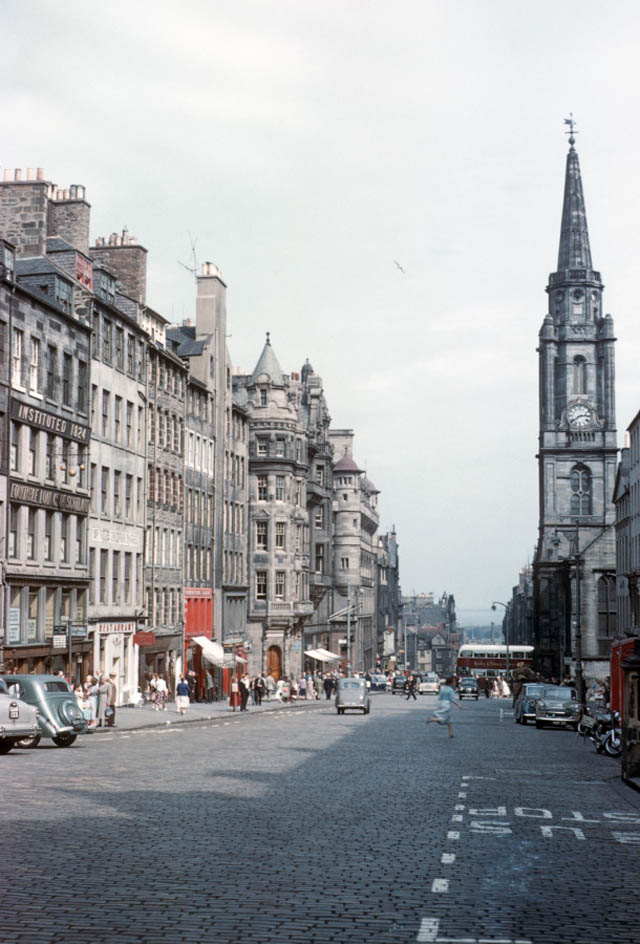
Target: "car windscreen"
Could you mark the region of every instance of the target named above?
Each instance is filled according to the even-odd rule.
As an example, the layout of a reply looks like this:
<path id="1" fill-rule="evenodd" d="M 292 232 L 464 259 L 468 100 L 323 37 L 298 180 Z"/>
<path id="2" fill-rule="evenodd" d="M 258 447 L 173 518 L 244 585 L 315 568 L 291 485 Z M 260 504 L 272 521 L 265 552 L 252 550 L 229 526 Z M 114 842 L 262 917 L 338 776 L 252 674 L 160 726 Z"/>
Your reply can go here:
<path id="1" fill-rule="evenodd" d="M 357 690 L 361 688 L 361 683 L 354 681 L 345 681 L 341 683 L 341 689 Z"/>
<path id="2" fill-rule="evenodd" d="M 542 693 L 544 698 L 551 698 L 561 700 L 570 700 L 576 698 L 576 693 L 574 689 L 560 686 L 545 686 Z"/>
<path id="3" fill-rule="evenodd" d="M 539 685 L 527 685 L 524 693 L 528 696 L 540 696 L 543 691 L 543 686 Z"/>
<path id="4" fill-rule="evenodd" d="M 45 691 L 50 692 L 68 692 L 69 690 L 67 683 L 63 680 L 57 681 L 46 681 L 43 686 Z"/>
<path id="5" fill-rule="evenodd" d="M 0 693 L 6 694 L 10 694 L 9 693 L 6 683 L 4 681 L 4 680 L 0 679 Z"/>

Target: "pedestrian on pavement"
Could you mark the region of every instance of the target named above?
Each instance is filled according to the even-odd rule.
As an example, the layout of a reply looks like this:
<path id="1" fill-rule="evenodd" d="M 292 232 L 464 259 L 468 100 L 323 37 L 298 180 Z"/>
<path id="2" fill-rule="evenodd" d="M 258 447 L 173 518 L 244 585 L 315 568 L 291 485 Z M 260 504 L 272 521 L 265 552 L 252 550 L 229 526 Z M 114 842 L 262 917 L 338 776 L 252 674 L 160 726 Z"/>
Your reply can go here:
<path id="1" fill-rule="evenodd" d="M 333 680 L 330 674 L 326 673 L 324 680 L 324 687 L 326 699 L 330 700 L 333 688 Z"/>
<path id="2" fill-rule="evenodd" d="M 267 700 L 270 701 L 272 696 L 276 690 L 276 683 L 271 673 L 268 673 L 265 680 L 265 684 L 267 696 Z"/>
<path id="3" fill-rule="evenodd" d="M 206 669 L 205 672 L 205 683 L 206 697 L 207 703 L 212 703 L 214 694 L 214 682 L 210 670 Z"/>
<path id="4" fill-rule="evenodd" d="M 178 683 L 176 687 L 176 710 L 182 715 L 184 715 L 190 703 L 190 687 L 184 675 L 181 675 Z"/>
<path id="5" fill-rule="evenodd" d="M 240 678 L 240 711 L 248 711 L 247 705 L 250 695 L 250 680 L 248 675 L 245 675 Z"/>
<path id="6" fill-rule="evenodd" d="M 316 699 L 319 700 L 321 699 L 324 686 L 323 684 L 323 680 L 320 673 L 318 673 L 315 678 L 315 683 Z"/>
<path id="7" fill-rule="evenodd" d="M 492 682 L 491 689 L 491 697 L 496 698 L 500 696 L 500 691 L 499 684 L 497 678 L 494 678 Z"/>
<path id="8" fill-rule="evenodd" d="M 156 692 L 156 709 L 167 711 L 167 704 L 168 688 L 167 683 L 163 676 L 159 675 L 156 678 L 155 688 Z"/>
<path id="9" fill-rule="evenodd" d="M 106 717 L 107 715 L 107 726 L 111 727 L 115 726 L 117 696 L 116 673 L 110 673 L 108 681 L 110 688 L 108 699 Z"/>
<path id="10" fill-rule="evenodd" d="M 108 697 L 110 693 L 111 687 L 106 677 L 103 676 L 98 686 L 98 702 L 96 720 L 96 726 L 101 727 L 106 726 L 106 711 L 108 704 Z"/>
<path id="11" fill-rule="evenodd" d="M 427 724 L 432 723 L 447 724 L 450 738 L 454 737 L 451 719 L 451 707 L 452 703 L 456 704 L 459 709 L 462 709 L 462 703 L 456 699 L 456 694 L 453 688 L 453 678 L 447 678 L 445 684 L 440 686 L 438 698 L 438 706 L 433 715 L 427 720 Z"/>
<path id="12" fill-rule="evenodd" d="M 234 675 L 231 682 L 230 699 L 230 705 L 235 713 L 237 707 L 239 707 L 240 703 L 240 693 L 238 680 L 237 676 Z"/>
<path id="13" fill-rule="evenodd" d="M 307 683 L 304 675 L 302 675 L 299 681 L 298 686 L 299 696 L 301 700 L 306 700 L 306 687 Z"/>
<path id="14" fill-rule="evenodd" d="M 255 678 L 254 689 L 256 704 L 259 708 L 261 706 L 265 691 L 265 684 L 264 680 L 261 675 Z"/>

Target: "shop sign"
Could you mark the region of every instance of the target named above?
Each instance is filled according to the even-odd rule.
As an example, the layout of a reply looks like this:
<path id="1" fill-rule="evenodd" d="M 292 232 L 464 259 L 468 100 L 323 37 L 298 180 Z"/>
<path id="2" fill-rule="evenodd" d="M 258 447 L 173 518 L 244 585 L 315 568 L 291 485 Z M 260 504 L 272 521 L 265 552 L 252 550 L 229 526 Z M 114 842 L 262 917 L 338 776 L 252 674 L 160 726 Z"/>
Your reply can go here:
<path id="1" fill-rule="evenodd" d="M 136 626 L 135 621 L 129 622 L 98 623 L 94 626 L 100 635 L 119 634 L 131 634 L 135 632 Z"/>
<path id="2" fill-rule="evenodd" d="M 33 485 L 11 480 L 9 488 L 9 497 L 10 501 L 33 505 L 43 508 L 84 515 L 89 514 L 90 499 L 76 494 L 57 490 L 43 486 Z"/>
<path id="3" fill-rule="evenodd" d="M 154 645 L 155 641 L 155 632 L 151 631 L 147 631 L 145 632 L 138 632 L 133 635 L 133 642 L 137 645 L 142 647 Z"/>
<path id="4" fill-rule="evenodd" d="M 87 629 L 87 625 L 80 623 L 71 623 L 71 636 L 74 638 L 79 638 L 86 639 L 88 634 Z"/>
<path id="5" fill-rule="evenodd" d="M 11 409 L 12 419 L 25 423 L 35 428 L 45 430 L 50 433 L 84 444 L 88 444 L 90 440 L 90 427 L 76 423 L 67 418 L 61 417 L 55 414 L 23 403 L 12 398 Z"/>
<path id="6" fill-rule="evenodd" d="M 9 607 L 9 614 L 7 642 L 10 645 L 20 643 L 20 607 Z"/>

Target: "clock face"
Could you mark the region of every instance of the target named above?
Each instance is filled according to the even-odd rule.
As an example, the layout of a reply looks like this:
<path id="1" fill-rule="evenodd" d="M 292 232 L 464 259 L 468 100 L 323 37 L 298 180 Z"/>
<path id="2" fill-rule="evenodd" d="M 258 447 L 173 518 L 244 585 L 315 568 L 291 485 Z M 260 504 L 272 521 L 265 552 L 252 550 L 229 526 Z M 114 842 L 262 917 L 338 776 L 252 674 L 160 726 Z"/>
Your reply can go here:
<path id="1" fill-rule="evenodd" d="M 576 404 L 569 409 L 567 414 L 569 422 L 571 425 L 577 428 L 583 428 L 589 425 L 591 421 L 591 411 L 585 404 Z"/>

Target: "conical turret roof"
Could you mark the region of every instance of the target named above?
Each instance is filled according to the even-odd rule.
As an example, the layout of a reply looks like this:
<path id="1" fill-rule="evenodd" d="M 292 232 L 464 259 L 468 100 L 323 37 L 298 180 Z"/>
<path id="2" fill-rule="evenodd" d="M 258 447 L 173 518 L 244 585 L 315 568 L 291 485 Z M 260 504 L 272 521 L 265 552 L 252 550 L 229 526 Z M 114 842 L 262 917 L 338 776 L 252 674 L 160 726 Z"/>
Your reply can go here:
<path id="1" fill-rule="evenodd" d="M 577 152 L 572 143 L 567 156 L 563 207 L 557 271 L 571 269 L 592 269 L 592 262 L 580 168 Z"/>
<path id="2" fill-rule="evenodd" d="M 271 345 L 269 332 L 267 332 L 265 345 L 251 378 L 252 384 L 256 384 L 260 375 L 268 375 L 271 384 L 275 386 L 284 386 L 284 378 L 276 356 Z"/>

